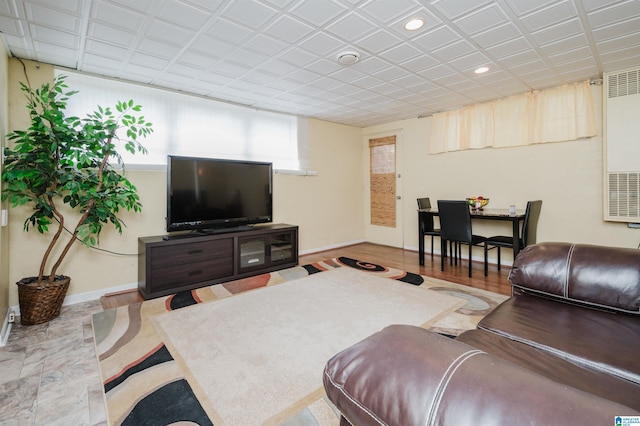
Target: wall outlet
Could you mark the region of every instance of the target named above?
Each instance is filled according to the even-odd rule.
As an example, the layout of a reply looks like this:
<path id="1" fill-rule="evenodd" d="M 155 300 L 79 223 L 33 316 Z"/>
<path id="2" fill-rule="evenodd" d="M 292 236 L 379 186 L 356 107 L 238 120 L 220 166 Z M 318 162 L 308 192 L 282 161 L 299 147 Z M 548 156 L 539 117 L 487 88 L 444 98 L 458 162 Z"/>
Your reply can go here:
<path id="1" fill-rule="evenodd" d="M 14 323 L 15 321 L 15 314 L 13 310 L 9 310 L 8 315 L 8 322 L 10 323 Z"/>

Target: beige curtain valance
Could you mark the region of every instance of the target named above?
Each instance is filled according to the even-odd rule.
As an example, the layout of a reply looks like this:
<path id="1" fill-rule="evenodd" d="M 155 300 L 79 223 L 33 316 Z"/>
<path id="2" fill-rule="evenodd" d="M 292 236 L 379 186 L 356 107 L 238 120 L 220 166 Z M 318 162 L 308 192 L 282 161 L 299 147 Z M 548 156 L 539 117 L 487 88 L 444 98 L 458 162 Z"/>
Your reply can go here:
<path id="1" fill-rule="evenodd" d="M 567 141 L 597 135 L 593 102 L 589 81 L 585 81 L 540 91 L 535 91 L 489 102 L 468 106 L 458 110 L 434 114 L 432 124 L 429 145 L 430 154 L 461 150 L 494 147 L 509 147 L 551 142 Z"/>

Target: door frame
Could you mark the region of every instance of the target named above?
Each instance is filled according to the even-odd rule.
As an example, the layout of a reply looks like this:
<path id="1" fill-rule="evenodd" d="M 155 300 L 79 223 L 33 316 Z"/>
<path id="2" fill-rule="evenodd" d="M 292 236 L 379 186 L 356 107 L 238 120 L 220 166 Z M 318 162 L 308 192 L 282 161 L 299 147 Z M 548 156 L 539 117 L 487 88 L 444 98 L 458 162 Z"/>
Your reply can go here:
<path id="1" fill-rule="evenodd" d="M 363 169 L 364 195 L 364 227 L 365 241 L 388 246 L 402 248 L 404 247 L 404 241 L 403 188 L 402 181 L 403 171 L 402 167 L 403 137 L 403 129 L 393 129 L 385 131 L 363 134 L 363 157 L 364 165 Z M 394 228 L 383 226 L 371 225 L 370 205 L 371 201 L 370 190 L 371 186 L 370 181 L 370 157 L 369 140 L 379 138 L 395 136 L 396 152 L 396 225 Z"/>

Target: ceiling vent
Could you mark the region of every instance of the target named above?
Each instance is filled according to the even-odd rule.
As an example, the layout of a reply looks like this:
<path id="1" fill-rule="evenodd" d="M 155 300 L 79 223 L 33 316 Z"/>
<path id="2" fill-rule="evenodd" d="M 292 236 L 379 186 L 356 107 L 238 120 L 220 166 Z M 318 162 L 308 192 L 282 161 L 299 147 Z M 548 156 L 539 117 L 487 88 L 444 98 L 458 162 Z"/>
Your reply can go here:
<path id="1" fill-rule="evenodd" d="M 360 57 L 359 53 L 358 53 L 354 51 L 344 51 L 346 52 L 339 53 L 337 56 L 337 60 L 341 63 L 345 65 L 350 65 L 354 64 L 359 61 Z"/>

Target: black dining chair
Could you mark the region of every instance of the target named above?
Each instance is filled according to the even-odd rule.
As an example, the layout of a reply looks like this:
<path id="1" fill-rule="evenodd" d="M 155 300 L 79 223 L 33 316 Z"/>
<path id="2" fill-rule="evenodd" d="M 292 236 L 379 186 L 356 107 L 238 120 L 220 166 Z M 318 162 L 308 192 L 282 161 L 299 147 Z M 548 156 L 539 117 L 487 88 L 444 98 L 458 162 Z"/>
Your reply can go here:
<path id="1" fill-rule="evenodd" d="M 441 247 L 444 252 L 447 240 L 448 241 L 458 245 L 464 244 L 469 246 L 468 255 L 469 270 L 468 273 L 469 277 L 472 277 L 472 246 L 482 246 L 486 238 L 482 236 L 474 235 L 472 231 L 471 217 L 467 201 L 449 200 L 439 200 L 438 205 L 441 233 Z M 444 257 L 441 255 L 441 270 L 444 271 Z M 457 254 L 453 253 L 449 262 L 453 262 L 453 257 L 457 257 Z"/>
<path id="2" fill-rule="evenodd" d="M 537 226 L 542 204 L 542 200 L 528 201 L 527 204 L 521 234 L 518 239 L 519 243 L 519 251 L 525 247 L 536 243 L 537 230 Z M 485 277 L 488 273 L 488 251 L 497 247 L 497 269 L 501 270 L 501 248 L 508 248 L 513 249 L 513 237 L 500 235 L 489 237 L 485 240 L 484 252 L 485 262 Z"/>
<path id="3" fill-rule="evenodd" d="M 441 233 L 440 229 L 435 228 L 434 224 L 434 220 L 433 216 L 425 216 L 421 222 L 421 226 L 419 238 L 423 238 L 426 236 L 431 236 L 431 256 L 433 259 L 434 253 L 434 237 L 440 237 Z M 430 209 L 431 207 L 430 198 L 426 197 L 426 198 L 417 198 L 418 209 Z"/>

